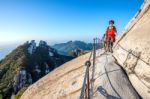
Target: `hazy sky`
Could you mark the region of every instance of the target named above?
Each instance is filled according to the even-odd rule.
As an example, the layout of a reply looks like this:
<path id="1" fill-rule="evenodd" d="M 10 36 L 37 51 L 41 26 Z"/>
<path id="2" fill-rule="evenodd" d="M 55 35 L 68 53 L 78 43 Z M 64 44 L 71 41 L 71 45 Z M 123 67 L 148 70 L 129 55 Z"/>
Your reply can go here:
<path id="1" fill-rule="evenodd" d="M 103 33 L 104 33 L 110 19 L 114 19 L 116 22 L 116 26 L 118 30 L 118 32 L 121 32 L 127 23 L 135 14 L 143 2 L 143 0 L 0 0 L 0 43 L 20 41 L 33 39 L 37 40 L 41 39 L 43 40 L 56 41 L 79 40 L 90 41 L 94 37 L 101 37 Z"/>

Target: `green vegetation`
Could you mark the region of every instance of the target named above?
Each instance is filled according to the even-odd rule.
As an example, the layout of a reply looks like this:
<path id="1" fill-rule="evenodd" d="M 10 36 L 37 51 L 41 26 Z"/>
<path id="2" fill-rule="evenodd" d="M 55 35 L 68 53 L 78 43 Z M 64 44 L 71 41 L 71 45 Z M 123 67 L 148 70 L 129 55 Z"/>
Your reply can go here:
<path id="1" fill-rule="evenodd" d="M 68 61 L 72 59 L 72 57 L 65 56 L 57 54 L 57 52 L 56 50 L 51 48 L 52 52 L 53 52 L 54 56 L 50 56 L 49 53 L 49 49 L 50 47 L 46 45 L 44 46 L 38 46 L 35 51 L 32 55 L 28 53 L 28 50 L 27 50 L 30 45 L 27 43 L 25 43 L 14 50 L 2 60 L 0 62 L 0 99 L 8 99 L 10 98 L 13 91 L 13 81 L 14 77 L 17 73 L 21 66 L 25 67 L 26 71 L 31 74 L 33 81 L 34 82 L 38 80 L 39 78 L 35 77 L 38 76 L 33 72 L 35 68 L 36 64 L 37 66 L 38 64 L 41 71 L 41 73 L 40 77 L 44 76 L 45 74 L 45 62 L 49 67 L 50 71 L 51 71 L 55 68 Z M 19 90 L 19 91 L 15 97 L 15 99 L 19 99 L 19 98 L 22 94 L 27 88 L 29 86 L 24 86 L 23 88 Z"/>
<path id="2" fill-rule="evenodd" d="M 84 55 L 88 53 L 89 51 L 80 50 L 79 55 L 77 55 L 76 51 L 73 51 L 69 52 L 69 56 L 76 57 Z"/>
<path id="3" fill-rule="evenodd" d="M 14 99 L 20 99 L 20 98 L 25 91 L 28 87 L 30 85 L 25 85 L 14 97 Z"/>
<path id="4" fill-rule="evenodd" d="M 15 75 L 19 67 L 19 66 L 23 64 L 23 59 L 24 57 L 22 56 L 25 56 L 25 50 L 27 46 L 25 45 L 21 45 L 23 46 L 20 46 L 11 53 L 10 54 L 6 56 L 6 58 L 0 61 L 0 96 L 5 99 L 9 98 L 7 97 L 11 95 L 12 89 L 13 78 Z"/>
<path id="5" fill-rule="evenodd" d="M 83 49 L 80 53 L 80 56 L 83 55 L 87 54 L 89 51 L 83 51 Z"/>

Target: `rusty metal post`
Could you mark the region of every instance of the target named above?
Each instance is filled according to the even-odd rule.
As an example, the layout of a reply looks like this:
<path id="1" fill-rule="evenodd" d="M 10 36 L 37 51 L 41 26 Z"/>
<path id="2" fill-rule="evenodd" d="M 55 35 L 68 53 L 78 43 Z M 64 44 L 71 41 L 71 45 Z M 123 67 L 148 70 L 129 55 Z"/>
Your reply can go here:
<path id="1" fill-rule="evenodd" d="M 94 98 L 93 97 L 94 91 L 94 75 L 95 69 L 95 65 L 96 51 L 96 38 L 94 38 L 93 41 L 93 64 L 92 73 L 91 84 L 91 88 L 90 99 Z"/>
<path id="2" fill-rule="evenodd" d="M 86 68 L 88 69 L 87 80 L 87 99 L 90 99 L 90 85 L 89 72 L 89 66 Z"/>

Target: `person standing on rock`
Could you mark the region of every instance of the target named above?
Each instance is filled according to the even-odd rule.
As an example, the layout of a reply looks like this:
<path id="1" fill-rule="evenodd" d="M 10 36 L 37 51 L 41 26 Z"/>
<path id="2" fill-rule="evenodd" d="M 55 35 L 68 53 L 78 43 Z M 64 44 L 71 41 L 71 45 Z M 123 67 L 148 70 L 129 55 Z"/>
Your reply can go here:
<path id="1" fill-rule="evenodd" d="M 106 37 L 107 44 L 106 51 L 113 52 L 112 50 L 113 44 L 114 43 L 116 39 L 116 35 L 117 31 L 115 26 L 114 25 L 115 21 L 114 23 L 114 20 L 110 20 L 109 22 L 109 26 L 107 27 L 105 35 Z"/>

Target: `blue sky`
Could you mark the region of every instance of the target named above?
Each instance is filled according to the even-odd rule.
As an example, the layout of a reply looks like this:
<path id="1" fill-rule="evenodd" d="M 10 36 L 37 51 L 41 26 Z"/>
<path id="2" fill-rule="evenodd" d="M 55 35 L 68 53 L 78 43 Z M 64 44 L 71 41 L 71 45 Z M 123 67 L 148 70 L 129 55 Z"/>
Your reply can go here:
<path id="1" fill-rule="evenodd" d="M 53 42 L 73 40 L 77 40 L 90 41 L 95 37 L 101 37 L 105 31 L 106 28 L 110 19 L 114 19 L 119 33 L 123 30 L 128 21 L 132 18 L 140 7 L 143 2 L 143 0 L 1 0 L 0 3 L 0 43 L 9 43 L 19 41 L 24 41 L 33 39 L 37 40 L 41 40 L 40 39 L 49 41 Z"/>

